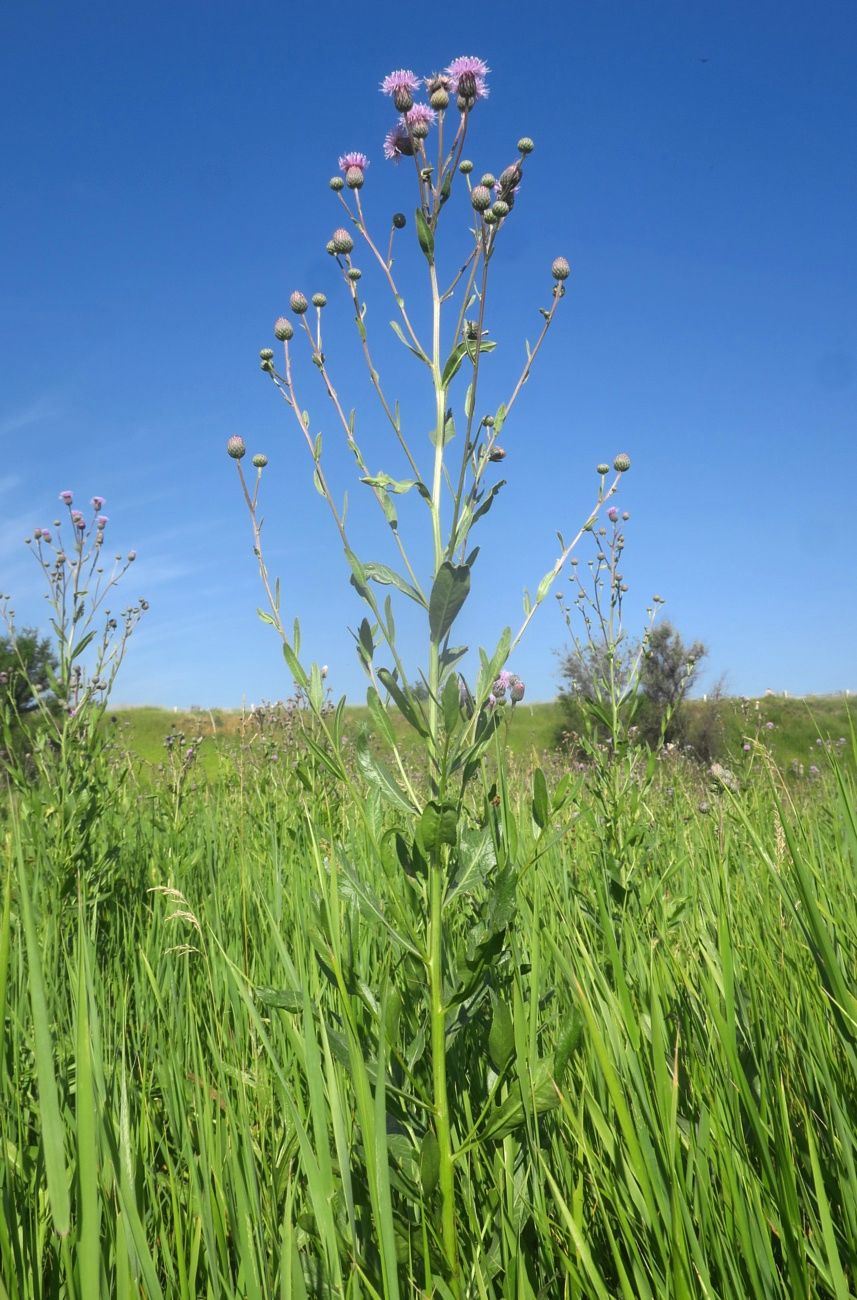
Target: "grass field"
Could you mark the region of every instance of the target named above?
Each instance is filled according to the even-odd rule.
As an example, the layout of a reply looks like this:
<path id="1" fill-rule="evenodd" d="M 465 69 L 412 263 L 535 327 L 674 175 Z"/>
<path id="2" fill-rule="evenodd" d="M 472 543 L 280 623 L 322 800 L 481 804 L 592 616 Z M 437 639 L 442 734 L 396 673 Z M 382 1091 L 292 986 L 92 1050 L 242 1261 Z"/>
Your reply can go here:
<path id="1" fill-rule="evenodd" d="M 432 1090 L 432 1041 L 419 924 L 422 881 L 401 814 L 376 785 L 340 786 L 304 753 L 237 744 L 233 717 L 214 715 L 207 779 L 178 762 L 141 780 L 137 762 L 101 767 L 60 800 L 35 786 L 3 804 L 4 883 L 0 921 L 0 1296 L 52 1300 L 100 1297 L 449 1297 L 848 1297 L 857 1283 L 857 839 L 853 748 L 818 751 L 819 777 L 787 778 L 758 749 L 733 793 L 681 758 L 665 759 L 650 785 L 633 761 L 616 788 L 548 756 L 545 782 L 527 755 L 545 749 L 557 717 L 551 705 L 520 708 L 511 777 L 468 798 L 456 830 L 459 867 L 443 897 L 444 1028 L 454 1172 L 454 1217 L 460 1274 L 452 1277 L 443 1251 Z M 832 737 L 844 726 L 840 703 L 764 701 L 774 751 L 809 762 L 815 734 L 806 709 Z M 134 753 L 160 764 L 166 729 L 180 725 L 189 740 L 208 719 L 139 709 L 121 719 Z"/>

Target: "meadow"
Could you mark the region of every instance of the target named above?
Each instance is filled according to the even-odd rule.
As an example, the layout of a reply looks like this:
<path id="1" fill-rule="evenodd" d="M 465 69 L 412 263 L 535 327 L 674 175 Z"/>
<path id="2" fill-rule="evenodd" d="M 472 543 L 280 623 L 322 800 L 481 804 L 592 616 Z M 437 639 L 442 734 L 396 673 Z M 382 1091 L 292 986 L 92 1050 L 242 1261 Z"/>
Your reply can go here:
<path id="1" fill-rule="evenodd" d="M 177 762 L 140 777 L 140 757 L 105 756 L 71 802 L 38 787 L 3 801 L 4 886 L 0 935 L 0 1295 L 11 1297 L 176 1297 L 447 1296 L 437 1186 L 418 1077 L 428 1052 L 422 969 L 404 936 L 416 889 L 380 788 L 349 800 L 315 757 L 292 738 L 272 762 L 271 749 L 245 742 L 223 747 L 212 775 Z M 448 1082 L 453 1111 L 460 1294 L 479 1297 L 851 1296 L 857 1258 L 856 744 L 823 751 L 815 780 L 784 774 L 761 745 L 733 791 L 684 758 L 663 758 L 650 783 L 631 759 L 621 801 L 612 804 L 597 776 L 548 753 L 534 770 L 526 709 L 510 725 L 524 724 L 506 775 L 468 804 L 458 835 L 468 851 L 448 890 L 457 903 L 447 948 Z M 137 715 L 130 733 L 141 746 L 170 715 Z"/>

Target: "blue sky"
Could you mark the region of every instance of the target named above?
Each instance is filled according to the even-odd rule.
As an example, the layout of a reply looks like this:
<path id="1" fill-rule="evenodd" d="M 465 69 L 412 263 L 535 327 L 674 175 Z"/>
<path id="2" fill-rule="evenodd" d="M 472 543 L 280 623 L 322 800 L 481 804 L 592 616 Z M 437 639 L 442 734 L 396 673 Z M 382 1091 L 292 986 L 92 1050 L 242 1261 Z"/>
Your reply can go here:
<path id="1" fill-rule="evenodd" d="M 469 6 L 171 4 L 151 0 L 135 7 L 102 4 L 5 6 L 0 17 L 0 86 L 4 180 L 0 220 L 0 588 L 12 592 L 22 621 L 48 621 L 24 535 L 56 517 L 60 489 L 106 496 L 111 543 L 139 554 L 126 595 L 151 601 L 116 688 L 120 702 L 228 706 L 286 695 L 291 687 L 274 634 L 254 614 L 261 598 L 245 515 L 224 443 L 235 432 L 270 457 L 263 508 L 269 567 L 281 577 L 287 614 L 300 614 L 307 657 L 329 663 L 332 689 L 358 699 L 363 681 L 348 631 L 363 616 L 286 410 L 257 362 L 292 288 L 328 293 L 326 352 L 374 468 L 403 471 L 368 396 L 347 301 L 323 246 L 341 215 L 327 184 L 342 150 L 363 148 L 373 159 L 362 196 L 379 232 L 415 204 L 413 173 L 384 162 L 380 146 L 393 114 L 377 83 L 401 65 L 427 74 L 462 52 L 479 54 L 492 66 L 490 98 L 475 112 L 468 151 L 480 173 L 512 162 L 520 134 L 537 141 L 517 206 L 495 260 L 489 328 L 499 345 L 485 373 L 488 406 L 505 396 L 550 295 L 550 260 L 562 252 L 574 267 L 559 317 L 505 437 L 507 486 L 487 520 L 462 630 L 491 646 L 555 557 L 555 529 L 572 534 L 592 502 L 595 463 L 625 449 L 634 459 L 620 501 L 631 513 L 626 560 L 632 628 L 655 590 L 680 631 L 711 646 L 705 685 L 724 674 L 733 693 L 857 689 L 852 506 L 857 459 L 857 12 L 852 4 L 648 2 Z M 363 558 L 392 559 L 369 494 L 354 478 L 312 366 L 301 377 L 314 430 L 325 429 L 332 480 L 350 491 L 351 513 Z M 389 330 L 390 302 L 366 273 L 370 336 L 426 456 L 431 400 Z M 549 601 L 513 663 L 534 699 L 551 698 L 566 628 Z M 424 303 L 424 267 L 409 223 L 396 262 L 410 301 Z M 461 193 L 445 223 L 448 257 L 466 236 L 468 209 Z M 420 630 L 404 618 L 405 648 L 416 664 Z"/>

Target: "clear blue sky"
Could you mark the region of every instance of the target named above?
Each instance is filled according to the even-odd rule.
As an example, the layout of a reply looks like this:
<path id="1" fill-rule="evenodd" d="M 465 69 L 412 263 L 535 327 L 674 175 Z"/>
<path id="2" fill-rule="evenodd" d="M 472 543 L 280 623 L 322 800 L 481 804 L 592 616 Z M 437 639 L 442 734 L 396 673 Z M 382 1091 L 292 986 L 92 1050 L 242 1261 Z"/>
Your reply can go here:
<path id="1" fill-rule="evenodd" d="M 507 488 L 487 521 L 464 628 L 491 645 L 554 558 L 556 527 L 570 534 L 590 504 L 596 461 L 625 449 L 634 458 L 621 503 L 631 511 L 627 555 L 632 624 L 656 590 L 679 629 L 710 644 L 707 682 L 726 672 L 733 693 L 857 689 L 853 498 L 857 457 L 857 10 L 852 3 L 650 0 L 522 5 L 268 4 L 149 0 L 137 6 L 98 3 L 5 5 L 0 19 L 3 191 L 0 207 L 0 588 L 14 593 L 21 619 L 46 623 L 46 611 L 22 537 L 56 515 L 60 489 L 106 496 L 111 542 L 140 553 L 127 596 L 146 595 L 152 608 L 130 649 L 117 692 L 122 702 L 225 706 L 285 695 L 291 686 L 273 633 L 255 618 L 261 595 L 234 471 L 222 448 L 233 432 L 270 456 L 265 512 L 270 568 L 281 576 L 287 612 L 301 615 L 307 656 L 329 663 L 332 688 L 358 698 L 363 682 L 347 629 L 362 616 L 287 412 L 257 362 L 292 288 L 328 292 L 329 361 L 347 401 L 354 400 L 372 466 L 402 471 L 367 396 L 344 292 L 323 249 L 340 211 L 326 184 L 341 151 L 363 148 L 372 158 L 363 200 L 383 231 L 393 210 L 414 211 L 413 173 L 384 162 L 380 146 L 393 115 L 377 84 L 394 67 L 429 73 L 459 54 L 478 53 L 492 66 L 490 99 L 475 112 L 468 151 L 478 170 L 501 170 L 524 132 L 538 145 L 496 262 L 489 397 L 502 398 L 550 293 L 549 261 L 563 252 L 575 268 L 560 316 L 505 439 Z M 512 666 L 528 681 L 529 698 L 551 698 L 565 627 L 549 601 Z M 375 348 L 409 395 L 419 442 L 432 421 L 417 405 L 418 367 L 402 369 L 381 285 L 366 283 Z M 303 379 L 314 430 L 326 428 L 333 480 L 344 488 L 351 471 L 311 367 Z M 364 558 L 391 559 L 365 487 L 349 491 Z M 411 222 L 397 264 L 412 298 L 423 286 Z M 462 197 L 446 228 L 467 217 Z"/>

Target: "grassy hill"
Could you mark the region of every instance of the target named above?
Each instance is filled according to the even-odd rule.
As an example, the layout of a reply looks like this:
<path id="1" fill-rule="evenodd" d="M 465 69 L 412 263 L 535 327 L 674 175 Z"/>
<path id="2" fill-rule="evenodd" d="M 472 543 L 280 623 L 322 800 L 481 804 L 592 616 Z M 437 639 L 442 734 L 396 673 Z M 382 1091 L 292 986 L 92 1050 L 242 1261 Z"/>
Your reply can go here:
<path id="1" fill-rule="evenodd" d="M 756 700 L 726 699 L 718 703 L 715 723 L 724 759 L 739 757 L 745 739 L 760 735 L 782 768 L 798 761 L 808 767 L 827 743 L 836 747 L 843 737 L 847 743 L 838 747 L 850 753 L 851 723 L 855 718 L 854 704 L 845 695 L 799 698 L 766 697 Z M 175 712 L 151 706 L 114 711 L 118 745 L 143 762 L 156 766 L 164 760 L 166 737 L 171 733 L 183 733 L 186 740 L 201 737 L 200 757 L 206 772 L 216 773 L 219 753 L 248 739 L 253 731 L 249 715 L 227 710 Z M 511 751 L 523 757 L 538 757 L 555 749 L 565 721 L 560 702 L 517 705 L 510 729 Z M 355 735 L 363 726 L 373 730 L 367 709 L 353 705 L 347 709 L 348 727 Z M 687 704 L 693 722 L 710 705 L 697 699 Z M 396 717 L 397 728 L 407 742 L 407 727 Z"/>

